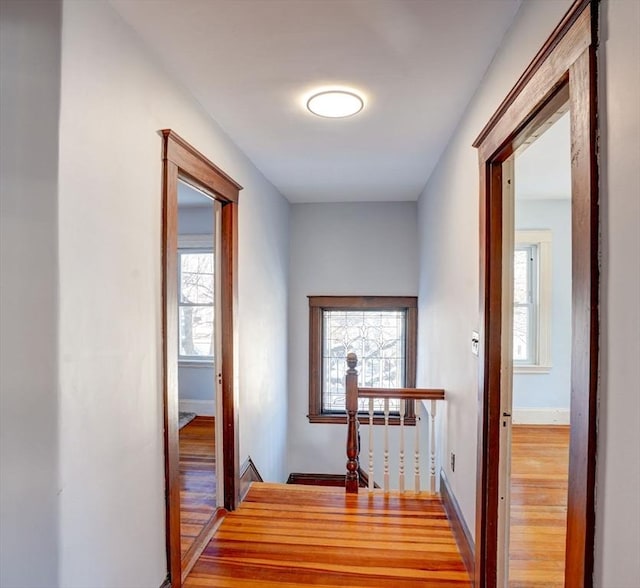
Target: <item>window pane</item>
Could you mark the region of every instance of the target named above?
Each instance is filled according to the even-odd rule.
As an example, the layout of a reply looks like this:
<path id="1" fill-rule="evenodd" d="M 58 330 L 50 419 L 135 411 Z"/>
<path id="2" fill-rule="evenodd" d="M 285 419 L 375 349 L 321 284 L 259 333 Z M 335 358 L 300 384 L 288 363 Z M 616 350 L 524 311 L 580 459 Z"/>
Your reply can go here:
<path id="1" fill-rule="evenodd" d="M 381 387 L 388 388 L 405 387 L 405 333 L 406 311 L 377 311 L 323 311 L 323 357 L 322 370 L 323 412 L 336 411 L 343 412 L 345 408 L 345 389 L 346 357 L 349 352 L 355 352 L 358 357 L 359 384 L 364 387 Z M 384 400 L 375 400 L 375 411 L 383 411 Z M 368 411 L 368 400 L 360 399 L 359 409 Z M 390 410 L 397 412 L 399 408 L 399 401 L 391 401 Z"/>
<path id="2" fill-rule="evenodd" d="M 529 268 L 530 258 L 530 250 L 528 249 L 516 249 L 514 257 L 514 302 L 517 304 L 525 304 L 529 302 L 530 288 L 529 280 L 530 278 Z"/>
<path id="3" fill-rule="evenodd" d="M 530 310 L 528 306 L 515 306 L 514 311 L 513 332 L 514 336 L 513 345 L 513 359 L 516 361 L 528 361 L 530 358 L 529 344 L 530 336 L 529 330 L 530 326 L 529 314 Z"/>
<path id="4" fill-rule="evenodd" d="M 213 304 L 214 300 L 214 289 L 213 268 L 214 262 L 213 253 L 207 252 L 202 252 L 198 253 L 181 253 L 180 258 L 181 268 L 180 295 L 182 303 L 203 304 Z"/>
<path id="5" fill-rule="evenodd" d="M 179 325 L 180 347 L 179 354 L 182 356 L 213 356 L 214 352 L 213 323 L 213 307 L 209 306 L 183 306 L 179 308 Z"/>

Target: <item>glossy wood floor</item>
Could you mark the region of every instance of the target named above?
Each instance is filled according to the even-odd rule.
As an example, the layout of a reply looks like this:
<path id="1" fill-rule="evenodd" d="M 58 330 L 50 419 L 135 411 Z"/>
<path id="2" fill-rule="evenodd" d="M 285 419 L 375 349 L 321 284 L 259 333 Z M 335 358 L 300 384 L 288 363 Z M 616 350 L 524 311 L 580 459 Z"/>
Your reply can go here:
<path id="1" fill-rule="evenodd" d="M 439 497 L 425 494 L 413 498 L 363 492 L 357 495 L 346 495 L 342 488 L 254 483 L 240 508 L 227 516 L 184 583 L 185 588 L 207 587 L 289 588 L 312 585 L 319 587 L 413 588 L 421 586 L 469 587 L 470 583 Z"/>
<path id="2" fill-rule="evenodd" d="M 510 588 L 550 588 L 564 585 L 564 569 L 568 478 L 569 426 L 534 426 L 514 425 L 512 440 L 511 510 L 509 569 Z"/>
<path id="3" fill-rule="evenodd" d="M 216 509 L 216 478 L 215 455 L 215 421 L 213 417 L 198 416 L 179 431 L 179 439 L 180 481 L 181 551 L 183 558 L 193 544 L 195 539 L 209 522 Z"/>

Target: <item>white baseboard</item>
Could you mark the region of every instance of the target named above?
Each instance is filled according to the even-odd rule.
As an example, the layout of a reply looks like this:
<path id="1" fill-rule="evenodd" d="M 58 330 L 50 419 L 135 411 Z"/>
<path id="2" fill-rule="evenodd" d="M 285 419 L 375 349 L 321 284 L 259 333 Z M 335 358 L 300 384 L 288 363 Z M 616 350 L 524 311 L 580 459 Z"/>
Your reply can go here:
<path id="1" fill-rule="evenodd" d="M 536 425 L 534 424 L 547 425 L 570 425 L 570 413 L 569 409 L 555 408 L 522 408 L 520 409 L 514 408 L 512 414 L 513 414 L 512 421 L 514 425 L 519 424 Z"/>
<path id="2" fill-rule="evenodd" d="M 179 410 L 182 412 L 192 412 L 200 416 L 215 416 L 215 400 L 199 400 L 179 399 Z"/>

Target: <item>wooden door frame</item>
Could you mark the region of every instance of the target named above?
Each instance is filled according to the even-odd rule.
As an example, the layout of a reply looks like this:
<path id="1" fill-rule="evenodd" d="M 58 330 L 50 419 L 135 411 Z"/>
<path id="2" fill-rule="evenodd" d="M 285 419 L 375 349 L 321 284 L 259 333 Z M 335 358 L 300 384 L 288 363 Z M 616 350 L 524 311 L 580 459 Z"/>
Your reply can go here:
<path id="1" fill-rule="evenodd" d="M 166 512 L 166 539 L 169 576 L 172 588 L 180 588 L 182 571 L 180 541 L 180 504 L 177 360 L 178 355 L 177 312 L 178 301 L 177 282 L 178 219 L 178 178 L 183 179 L 210 194 L 222 204 L 221 223 L 221 297 L 220 322 L 222 351 L 221 368 L 215 376 L 221 381 L 222 401 L 222 416 L 215 421 L 222 427 L 223 452 L 222 479 L 224 494 L 224 509 L 233 511 L 238 503 L 239 479 L 237 407 L 237 297 L 238 203 L 241 186 L 173 131 L 166 129 L 162 130 L 163 192 L 163 320 L 163 378 Z"/>
<path id="2" fill-rule="evenodd" d="M 595 512 L 596 411 L 598 360 L 598 176 L 596 152 L 597 130 L 597 97 L 596 92 L 597 0 L 577 0 L 570 9 L 475 141 L 480 163 L 480 335 L 478 401 L 478 456 L 474 585 L 479 588 L 496 587 L 499 457 L 501 343 L 502 263 L 502 164 L 535 129 L 563 104 L 569 103 L 571 131 L 572 221 L 572 329 L 571 424 L 565 575 L 565 587 L 592 586 Z"/>

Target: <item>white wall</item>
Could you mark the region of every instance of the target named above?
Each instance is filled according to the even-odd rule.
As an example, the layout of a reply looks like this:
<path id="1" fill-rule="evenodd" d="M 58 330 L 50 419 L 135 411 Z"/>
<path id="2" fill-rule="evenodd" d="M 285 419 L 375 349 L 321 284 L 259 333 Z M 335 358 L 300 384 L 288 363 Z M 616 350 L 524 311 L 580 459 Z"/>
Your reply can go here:
<path id="1" fill-rule="evenodd" d="M 551 307 L 550 318 L 551 348 L 551 370 L 547 373 L 515 373 L 513 380 L 513 409 L 570 409 L 571 347 L 571 201 L 567 199 L 534 199 L 516 200 L 515 211 L 515 229 L 550 229 L 552 234 L 551 255 Z M 538 411 L 532 414 L 544 414 L 544 410 Z M 558 411 L 548 411 L 550 417 Z M 516 191 L 518 189 L 516 169 Z"/>
<path id="2" fill-rule="evenodd" d="M 604 0 L 601 9 L 601 35 L 599 61 L 600 154 L 601 206 L 601 260 L 600 389 L 598 435 L 598 451 L 595 571 L 594 584 L 603 588 L 637 588 L 640 584 L 640 431 L 640 360 L 640 195 L 640 42 L 640 4 L 635 0 Z"/>
<path id="3" fill-rule="evenodd" d="M 57 585 L 58 551 L 58 487 L 57 326 L 57 267 L 58 137 L 61 3 L 47 0 L 40 2 L 0 2 L 0 265 L 2 273 L 0 283 L 1 347 L 0 387 L 0 585 L 6 588 L 42 588 Z"/>
<path id="4" fill-rule="evenodd" d="M 639 333 L 640 266 L 637 261 L 640 249 L 639 172 L 639 135 L 640 73 L 638 69 L 640 5 L 636 0 L 604 0 L 601 10 L 603 15 L 601 48 L 599 58 L 601 147 L 602 257 L 601 355 L 599 421 L 595 584 L 604 588 L 628 588 L 640 586 L 640 436 L 638 426 L 640 411 L 638 391 L 640 346 Z M 435 376 L 448 392 L 447 443 L 457 454 L 456 472 L 446 471 L 470 529 L 474 533 L 477 436 L 477 363 L 469 350 L 470 332 L 478 325 L 478 157 L 471 143 L 570 5 L 570 0 L 525 2 L 420 199 L 419 204 L 421 311 L 419 385 L 429 384 Z"/>
<path id="5" fill-rule="evenodd" d="M 60 292 L 60 582 L 65 588 L 103 586 L 158 587 L 166 575 L 161 378 L 161 141 L 157 130 L 171 127 L 244 186 L 241 196 L 239 224 L 239 288 L 240 460 L 250 453 L 266 479 L 281 479 L 284 475 L 287 406 L 286 333 L 288 242 L 288 204 L 184 91 L 175 84 L 106 2 L 66 2 L 63 11 L 59 228 Z"/>
<path id="6" fill-rule="evenodd" d="M 471 334 L 479 328 L 478 235 L 479 216 L 478 201 L 478 165 L 477 152 L 472 146 L 473 141 L 571 4 L 571 0 L 524 1 L 503 42 L 419 200 L 420 276 L 419 297 L 420 311 L 418 378 L 418 386 L 438 385 L 445 388 L 447 396 L 444 435 L 445 457 L 452 451 L 456 453 L 456 471 L 451 471 L 448 457 L 443 460 L 446 474 L 459 503 L 471 533 L 475 533 L 475 502 L 477 446 L 477 358 L 471 354 Z"/>
<path id="7" fill-rule="evenodd" d="M 240 443 L 240 463 L 249 455 L 266 481 L 285 482 L 287 474 L 287 452 L 288 382 L 287 361 L 289 253 L 289 203 L 274 190 L 261 176 L 236 173 L 230 165 L 227 171 L 244 186 L 240 209 L 240 229 L 239 309 Z"/>
<path id="8" fill-rule="evenodd" d="M 414 296 L 417 292 L 417 242 L 416 203 L 313 204 L 294 204 L 291 208 L 290 280 L 289 285 L 289 472 L 326 473 L 339 474 L 345 471 L 346 425 L 309 423 L 307 418 L 309 402 L 308 370 L 309 318 L 308 295 L 397 295 Z"/>
<path id="9" fill-rule="evenodd" d="M 201 206 L 179 207 L 178 226 L 178 235 L 212 235 L 213 240 L 213 207 Z"/>

